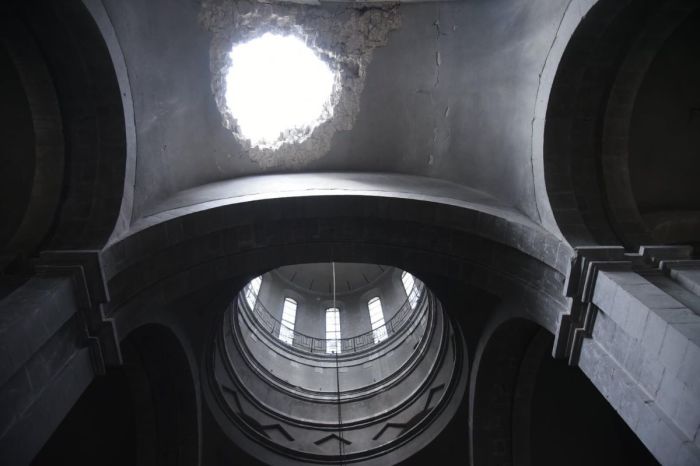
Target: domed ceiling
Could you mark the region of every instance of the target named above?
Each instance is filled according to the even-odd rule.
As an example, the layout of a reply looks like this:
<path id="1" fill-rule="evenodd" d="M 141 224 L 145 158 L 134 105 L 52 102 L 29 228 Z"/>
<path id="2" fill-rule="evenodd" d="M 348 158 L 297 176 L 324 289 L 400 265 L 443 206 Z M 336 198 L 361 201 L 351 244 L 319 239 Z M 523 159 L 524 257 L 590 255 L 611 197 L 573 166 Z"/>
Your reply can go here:
<path id="1" fill-rule="evenodd" d="M 348 2 L 320 2 L 320 6 L 205 0 L 104 0 L 105 5 L 125 59 L 133 102 L 137 149 L 134 200 L 134 218 L 157 212 L 156 206 L 185 190 L 215 182 L 256 175 L 302 172 L 349 172 L 415 175 L 439 182 L 447 189 L 459 185 L 486 193 L 537 220 L 538 211 L 534 195 L 532 155 L 533 120 L 540 75 L 568 3 L 564 0 L 496 0 L 485 2 L 371 2 L 372 6 L 350 6 Z M 335 130 L 327 145 L 317 147 L 318 153 L 295 160 L 293 166 L 259 163 L 224 125 L 217 101 L 213 56 L 220 52 L 223 38 L 237 34 L 227 29 L 219 11 L 236 9 L 243 14 L 276 8 L 295 8 L 301 12 L 293 16 L 313 32 L 312 24 L 318 24 L 318 41 L 323 40 L 323 31 L 334 29 L 323 22 L 309 23 L 309 16 L 363 18 L 379 9 L 394 8 L 391 28 L 374 37 L 381 24 L 360 21 L 343 43 L 349 54 L 355 45 L 372 49 L 355 66 L 349 62 L 348 67 L 361 78 L 355 110 L 343 113 L 347 118 Z M 231 185 L 217 198 L 241 196 L 241 191 Z"/>
<path id="2" fill-rule="evenodd" d="M 336 295 L 341 296 L 345 294 L 359 292 L 376 285 L 395 268 L 373 264 L 339 263 L 316 263 L 314 264 L 302 264 L 283 267 L 276 269 L 272 272 L 292 287 L 302 293 L 310 293 L 323 296 L 330 296 L 333 292 L 333 267 L 335 266 Z"/>

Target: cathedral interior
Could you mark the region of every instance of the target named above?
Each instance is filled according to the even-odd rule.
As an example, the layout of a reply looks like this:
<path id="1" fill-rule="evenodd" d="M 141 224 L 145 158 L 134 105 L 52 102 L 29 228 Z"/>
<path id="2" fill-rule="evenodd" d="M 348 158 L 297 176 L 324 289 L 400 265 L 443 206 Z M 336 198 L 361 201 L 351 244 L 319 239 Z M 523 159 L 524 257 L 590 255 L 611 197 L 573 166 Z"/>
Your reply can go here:
<path id="1" fill-rule="evenodd" d="M 468 465 L 473 466 L 700 465 L 700 1 L 689 0 L 5 0 L 0 7 L 0 465 Z"/>

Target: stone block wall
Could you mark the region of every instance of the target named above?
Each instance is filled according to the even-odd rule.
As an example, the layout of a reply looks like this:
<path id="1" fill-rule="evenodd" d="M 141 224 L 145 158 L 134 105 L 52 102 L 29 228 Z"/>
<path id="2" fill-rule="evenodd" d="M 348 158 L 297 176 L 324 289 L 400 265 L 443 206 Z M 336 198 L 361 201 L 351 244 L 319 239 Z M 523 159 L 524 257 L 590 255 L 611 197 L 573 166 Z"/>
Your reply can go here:
<path id="1" fill-rule="evenodd" d="M 700 316 L 695 305 L 700 287 L 700 261 L 682 260 L 654 261 L 654 266 L 632 265 L 628 268 L 600 266 L 595 279 L 590 304 L 595 315 L 589 336 L 582 341 L 578 365 L 608 400 L 659 461 L 665 465 L 689 465 L 700 464 Z"/>

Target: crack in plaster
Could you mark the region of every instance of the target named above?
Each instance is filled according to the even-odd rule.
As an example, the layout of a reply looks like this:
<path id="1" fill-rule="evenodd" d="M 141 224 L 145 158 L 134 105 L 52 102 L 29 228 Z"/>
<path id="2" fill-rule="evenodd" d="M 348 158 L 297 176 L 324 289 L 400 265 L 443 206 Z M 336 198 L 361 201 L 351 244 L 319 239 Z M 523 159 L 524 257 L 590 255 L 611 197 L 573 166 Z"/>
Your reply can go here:
<path id="1" fill-rule="evenodd" d="M 437 12 L 437 17 L 433 24 L 436 30 L 435 47 L 435 64 L 436 68 L 435 75 L 435 81 L 433 87 L 437 87 L 440 82 L 440 68 L 441 64 L 440 43 L 440 37 L 442 34 L 440 24 L 440 7 L 438 4 L 436 8 Z"/>
<path id="2" fill-rule="evenodd" d="M 569 0 L 565 8 L 547 52 L 538 76 L 537 90 L 533 106 L 533 114 L 531 122 L 531 145 L 530 149 L 531 155 L 531 168 L 533 192 L 535 202 L 534 202 L 537 215 L 540 224 L 542 224 L 542 216 L 540 211 L 536 184 L 537 182 L 537 178 L 535 173 L 534 146 L 535 124 L 537 117 L 537 103 L 539 98 L 542 81 L 542 76 L 544 73 L 552 51 L 556 43 L 559 36 L 560 30 L 563 24 L 573 0 Z M 546 196 L 547 194 L 546 187 L 544 187 Z"/>

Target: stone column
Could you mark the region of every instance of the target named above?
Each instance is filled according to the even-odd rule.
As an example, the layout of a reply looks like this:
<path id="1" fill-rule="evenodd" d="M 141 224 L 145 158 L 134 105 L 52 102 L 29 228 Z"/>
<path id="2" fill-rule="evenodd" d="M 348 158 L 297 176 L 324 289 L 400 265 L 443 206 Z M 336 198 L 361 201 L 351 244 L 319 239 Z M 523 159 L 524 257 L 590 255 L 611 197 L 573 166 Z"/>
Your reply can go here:
<path id="1" fill-rule="evenodd" d="M 105 296 L 100 294 L 101 273 L 84 260 L 82 264 L 75 261 L 76 255 L 50 254 L 36 268 L 36 275 L 0 301 L 0 465 L 28 465 L 62 421 L 96 375 L 104 373 L 105 365 L 120 363 L 117 340 L 109 321 L 101 318 L 100 308 Z M 97 257 L 92 253 L 81 252 L 82 257 Z"/>
<path id="2" fill-rule="evenodd" d="M 691 260 L 690 247 L 641 247 L 638 254 L 627 254 L 620 248 L 582 248 L 572 266 L 567 292 L 572 298 L 572 313 L 562 320 L 554 355 L 569 357 L 570 364 L 577 364 L 606 398 L 657 459 L 664 465 L 700 465 L 700 261 Z"/>

